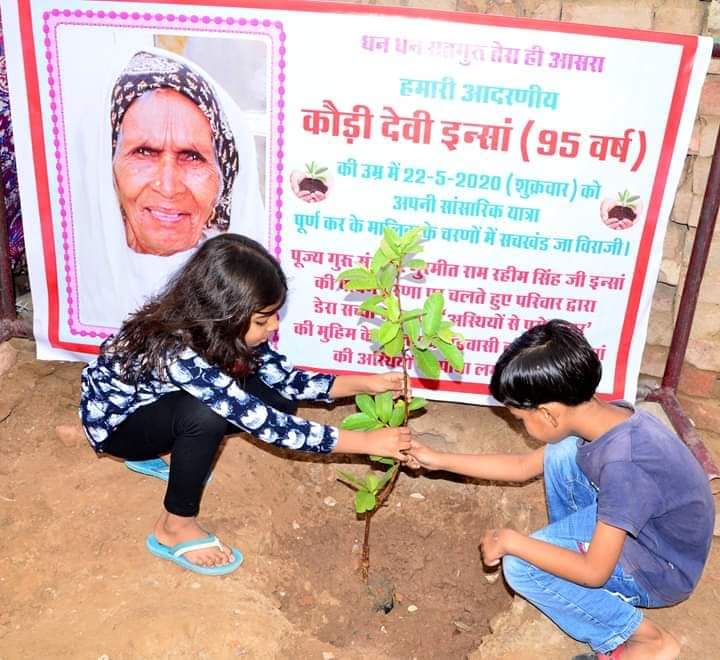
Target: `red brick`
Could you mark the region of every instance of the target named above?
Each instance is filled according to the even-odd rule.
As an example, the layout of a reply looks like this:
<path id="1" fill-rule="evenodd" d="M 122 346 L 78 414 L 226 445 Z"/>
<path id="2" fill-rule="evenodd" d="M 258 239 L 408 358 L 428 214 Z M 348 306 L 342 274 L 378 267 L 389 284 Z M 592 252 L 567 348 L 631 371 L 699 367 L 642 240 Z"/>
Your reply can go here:
<path id="1" fill-rule="evenodd" d="M 457 11 L 464 12 L 481 13 L 485 13 L 487 9 L 487 0 L 458 0 L 457 5 Z"/>
<path id="2" fill-rule="evenodd" d="M 595 25 L 604 25 L 651 30 L 653 24 L 654 8 L 649 0 L 636 0 L 632 2 L 620 2 L 616 0 L 564 0 L 562 11 L 562 21 L 567 22 L 585 23 Z"/>
<path id="3" fill-rule="evenodd" d="M 700 140 L 699 151 L 698 155 L 706 157 L 713 155 L 718 133 L 718 127 L 719 123 L 718 119 L 703 119 Z"/>
<path id="4" fill-rule="evenodd" d="M 551 20 L 560 20 L 562 13 L 562 0 L 527 0 L 524 4 L 524 16 L 536 19 Z"/>
<path id="5" fill-rule="evenodd" d="M 712 398 L 719 375 L 717 372 L 700 369 L 686 362 L 682 367 L 678 390 L 684 394 L 695 397 L 699 397 Z"/>
<path id="6" fill-rule="evenodd" d="M 690 397 L 679 395 L 678 399 L 685 413 L 693 422 L 698 430 L 704 430 L 715 431 L 720 428 L 720 400 Z"/>
<path id="7" fill-rule="evenodd" d="M 667 358 L 668 348 L 663 346 L 654 345 L 650 344 L 646 344 L 644 349 L 641 366 L 640 370 L 641 374 L 658 377 L 662 377 L 664 373 L 665 365 Z"/>
<path id="8" fill-rule="evenodd" d="M 455 11 L 456 9 L 456 0 L 408 0 L 404 2 L 401 0 L 396 3 L 403 6 L 405 6 L 422 9 L 431 9 L 436 10 Z M 389 2 L 385 2 L 382 4 L 397 4 L 391 0 Z"/>
<path id="9" fill-rule="evenodd" d="M 700 100 L 699 113 L 705 116 L 716 116 L 720 115 L 720 76 L 708 75 L 703 86 Z"/>
<path id="10" fill-rule="evenodd" d="M 697 155 L 700 149 L 702 129 L 703 127 L 702 122 L 696 121 L 693 127 L 690 142 L 688 148 L 688 153 L 692 155 Z"/>
<path id="11" fill-rule="evenodd" d="M 696 0 L 669 0 L 655 9 L 653 28 L 656 31 L 691 34 L 700 34 L 702 30 L 705 10 L 703 3 Z"/>

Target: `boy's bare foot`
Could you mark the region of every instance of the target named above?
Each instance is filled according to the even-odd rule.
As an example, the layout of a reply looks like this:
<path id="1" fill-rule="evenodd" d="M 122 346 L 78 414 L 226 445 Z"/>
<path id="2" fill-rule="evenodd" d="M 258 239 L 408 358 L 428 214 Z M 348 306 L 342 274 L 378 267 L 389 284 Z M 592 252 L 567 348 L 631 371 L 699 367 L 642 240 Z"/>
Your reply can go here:
<path id="1" fill-rule="evenodd" d="M 157 540 L 164 545 L 173 546 L 184 542 L 203 539 L 208 535 L 207 531 L 200 527 L 195 517 L 183 517 L 164 511 L 156 523 L 153 532 Z M 215 547 L 190 551 L 183 555 L 189 562 L 202 566 L 208 567 L 221 566 L 232 561 L 233 557 L 232 551 L 223 544 L 222 549 Z"/>
<path id="2" fill-rule="evenodd" d="M 675 660 L 680 652 L 680 645 L 674 636 L 646 618 L 644 618 L 637 630 L 626 642 L 624 651 L 621 656 L 622 660 Z"/>

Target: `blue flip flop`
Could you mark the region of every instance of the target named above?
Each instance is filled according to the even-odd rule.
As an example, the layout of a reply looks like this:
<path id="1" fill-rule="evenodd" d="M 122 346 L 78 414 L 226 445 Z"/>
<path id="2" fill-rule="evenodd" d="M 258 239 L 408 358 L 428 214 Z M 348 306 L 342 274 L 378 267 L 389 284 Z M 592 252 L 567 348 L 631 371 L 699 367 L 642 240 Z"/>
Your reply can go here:
<path id="1" fill-rule="evenodd" d="M 161 458 L 156 458 L 139 461 L 134 461 L 126 460 L 125 464 L 129 469 L 144 475 L 154 477 L 168 482 L 169 476 L 169 466 L 167 462 Z M 206 484 L 212 479 L 212 472 L 210 472 L 204 483 Z"/>
<path id="2" fill-rule="evenodd" d="M 161 558 L 169 560 L 188 570 L 201 574 L 214 576 L 228 574 L 236 570 L 241 564 L 244 558 L 242 553 L 235 548 L 231 548 L 233 555 L 233 561 L 220 566 L 207 567 L 192 563 L 182 556 L 187 552 L 208 548 L 221 546 L 219 539 L 214 534 L 208 534 L 206 537 L 178 544 L 174 546 L 167 546 L 159 542 L 154 535 L 150 534 L 146 541 L 146 546 L 151 553 Z"/>

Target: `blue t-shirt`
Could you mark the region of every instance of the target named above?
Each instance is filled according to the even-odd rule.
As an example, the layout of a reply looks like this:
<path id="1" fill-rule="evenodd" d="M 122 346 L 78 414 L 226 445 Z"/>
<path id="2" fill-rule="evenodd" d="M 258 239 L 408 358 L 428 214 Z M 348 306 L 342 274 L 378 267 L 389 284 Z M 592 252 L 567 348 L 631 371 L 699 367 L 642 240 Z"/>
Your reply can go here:
<path id="1" fill-rule="evenodd" d="M 683 442 L 657 418 L 646 412 L 638 410 L 629 418 L 592 442 L 580 442 L 577 453 L 578 465 L 598 490 L 598 520 L 628 532 L 620 560 L 621 564 L 649 594 L 654 604 L 669 605 L 684 599 L 690 594 L 700 577 L 710 549 L 714 524 L 714 504 L 707 477 L 698 461 Z M 620 402 L 623 406 L 632 409 L 626 402 Z"/>

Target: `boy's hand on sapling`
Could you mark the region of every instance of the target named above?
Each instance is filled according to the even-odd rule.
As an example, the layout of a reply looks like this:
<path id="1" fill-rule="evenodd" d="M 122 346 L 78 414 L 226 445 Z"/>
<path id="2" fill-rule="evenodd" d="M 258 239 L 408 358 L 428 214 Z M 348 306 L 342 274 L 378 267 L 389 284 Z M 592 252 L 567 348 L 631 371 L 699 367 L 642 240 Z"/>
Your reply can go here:
<path id="1" fill-rule="evenodd" d="M 432 470 L 441 468 L 440 461 L 442 457 L 442 453 L 436 451 L 412 438 L 410 444 L 410 448 L 408 451 L 408 467 L 415 469 L 422 468 Z"/>

